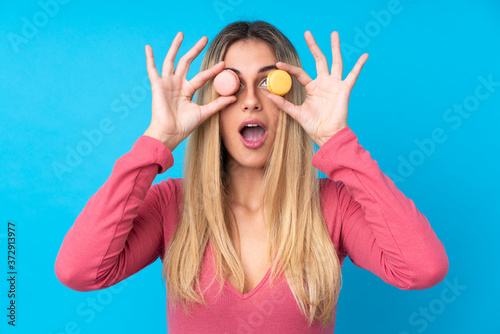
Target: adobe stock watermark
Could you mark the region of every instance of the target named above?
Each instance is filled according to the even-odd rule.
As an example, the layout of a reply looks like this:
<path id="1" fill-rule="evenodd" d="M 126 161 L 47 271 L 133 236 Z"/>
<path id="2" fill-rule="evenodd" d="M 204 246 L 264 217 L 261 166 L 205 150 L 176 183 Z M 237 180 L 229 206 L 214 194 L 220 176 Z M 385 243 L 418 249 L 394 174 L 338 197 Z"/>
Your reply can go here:
<path id="1" fill-rule="evenodd" d="M 431 132 L 430 137 L 421 139 L 415 139 L 414 142 L 417 147 L 406 156 L 398 155 L 399 164 L 397 168 L 397 174 L 390 171 L 384 173 L 390 177 L 395 184 L 404 182 L 409 177 L 416 171 L 416 167 L 421 166 L 429 157 L 435 153 L 438 144 L 442 144 L 448 140 L 448 136 L 442 127 L 436 127 Z M 474 93 L 465 97 L 461 103 L 454 103 L 452 107 L 445 110 L 442 117 L 445 123 L 449 123 L 452 130 L 456 131 L 461 127 L 465 119 L 468 119 L 480 106 L 481 102 L 490 98 L 495 91 L 500 85 L 500 81 L 493 81 L 491 72 L 486 78 L 481 75 L 477 77 L 480 83 L 474 88 Z"/>
<path id="2" fill-rule="evenodd" d="M 17 53 L 22 45 L 25 45 L 37 35 L 39 31 L 49 23 L 50 19 L 54 18 L 59 12 L 61 5 L 67 5 L 71 0 L 41 0 L 37 2 L 40 10 L 34 13 L 30 19 L 24 16 L 21 18 L 22 24 L 20 34 L 13 32 L 7 33 L 7 37 L 15 53 Z"/>
<path id="3" fill-rule="evenodd" d="M 95 148 L 101 145 L 105 137 L 115 131 L 116 127 L 116 121 L 109 117 L 105 117 L 99 123 L 97 127 L 90 129 L 83 129 L 81 132 L 83 138 L 75 146 L 65 145 L 66 155 L 64 161 L 52 161 L 52 168 L 54 173 L 61 182 L 64 180 L 64 175 L 71 172 L 83 162 L 83 159 L 91 154 Z M 143 79 L 141 85 L 136 85 L 127 93 L 122 93 L 119 97 L 114 99 L 111 103 L 110 108 L 113 113 L 117 115 L 120 120 L 124 120 L 130 115 L 130 111 L 138 107 L 140 103 L 144 101 L 149 95 L 151 88 L 147 74 Z"/>
<path id="4" fill-rule="evenodd" d="M 121 293 L 129 283 L 129 281 L 135 279 L 134 274 L 126 279 L 112 286 L 95 292 L 84 301 L 77 305 L 75 312 L 79 318 L 69 321 L 65 324 L 63 329 L 49 332 L 48 334 L 78 334 L 82 333 L 82 322 L 88 325 L 96 319 L 99 313 L 103 312 L 107 306 L 111 304 L 115 296 Z"/>
<path id="5" fill-rule="evenodd" d="M 418 333 L 422 333 L 428 328 L 429 324 L 437 320 L 439 315 L 443 314 L 449 306 L 450 304 L 454 303 L 461 294 L 467 289 L 467 285 L 460 285 L 457 277 L 455 277 L 452 284 L 447 278 L 443 282 L 446 286 L 441 291 L 438 297 L 431 300 L 428 304 L 423 307 L 419 307 L 418 311 L 411 313 L 408 318 L 408 323 Z M 397 334 L 410 334 L 413 332 L 407 331 L 401 331 Z"/>
<path id="6" fill-rule="evenodd" d="M 355 34 L 352 44 L 341 42 L 340 45 L 342 56 L 347 62 L 351 62 L 353 55 L 356 59 L 365 52 L 361 49 L 365 49 L 382 31 L 385 28 L 391 23 L 394 16 L 400 14 L 404 8 L 399 0 L 389 0 L 386 5 L 386 9 L 381 9 L 377 11 L 373 10 L 370 10 L 370 14 L 373 19 L 369 21 L 361 28 L 356 25 L 354 28 Z M 405 0 L 411 2 L 414 0 Z"/>
<path id="7" fill-rule="evenodd" d="M 234 12 L 232 11 L 244 1 L 242 0 L 213 0 L 212 4 L 220 20 L 220 21 L 224 21 L 225 17 L 226 12 Z"/>

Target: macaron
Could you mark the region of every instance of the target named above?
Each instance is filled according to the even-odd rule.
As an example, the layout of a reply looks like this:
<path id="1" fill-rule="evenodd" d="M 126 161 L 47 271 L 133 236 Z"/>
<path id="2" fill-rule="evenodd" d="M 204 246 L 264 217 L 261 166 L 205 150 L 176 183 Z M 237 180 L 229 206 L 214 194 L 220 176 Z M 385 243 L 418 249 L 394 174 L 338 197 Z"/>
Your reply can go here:
<path id="1" fill-rule="evenodd" d="M 214 89 L 222 96 L 228 96 L 232 95 L 237 92 L 239 88 L 240 82 L 238 75 L 234 71 L 230 70 L 224 70 L 215 77 L 214 82 Z"/>
<path id="2" fill-rule="evenodd" d="M 292 85 L 292 81 L 291 77 L 287 72 L 283 70 L 278 69 L 269 73 L 267 77 L 267 89 L 273 94 L 282 96 L 286 94 L 290 90 Z"/>

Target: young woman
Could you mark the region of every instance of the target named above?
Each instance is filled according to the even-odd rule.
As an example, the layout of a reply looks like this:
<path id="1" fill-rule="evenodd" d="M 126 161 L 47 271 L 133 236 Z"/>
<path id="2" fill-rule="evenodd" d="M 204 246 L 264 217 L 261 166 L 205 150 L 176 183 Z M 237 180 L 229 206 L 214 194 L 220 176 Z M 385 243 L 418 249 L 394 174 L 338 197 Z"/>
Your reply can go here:
<path id="1" fill-rule="evenodd" d="M 104 290 L 161 258 L 167 292 L 167 320 L 169 333 L 333 333 L 338 295 L 341 287 L 341 267 L 347 255 L 356 266 L 369 270 L 386 282 L 401 289 L 426 289 L 439 283 L 448 272 L 448 259 L 444 248 L 426 218 L 378 167 L 347 124 L 349 95 L 368 56 L 364 53 L 344 80 L 338 32 L 331 34 L 333 62 L 330 74 L 327 61 L 310 32 L 305 32 L 305 39 L 316 62 L 317 76 L 314 80 L 303 70 L 297 53 L 287 38 L 270 24 L 259 21 L 231 23 L 217 35 L 206 52 L 200 73 L 189 81 L 185 78 L 191 63 L 208 43 L 205 36 L 173 66 L 183 35 L 176 36 L 164 60 L 161 77 L 155 66 L 152 48 L 146 45 L 147 68 L 152 88 L 152 123 L 127 154 L 118 159 L 108 180 L 89 201 L 66 235 L 56 260 L 55 268 L 58 279 L 69 288 L 79 291 Z M 171 178 L 152 185 L 157 174 L 166 172 L 174 164 L 172 152 L 188 135 L 184 178 Z M 213 78 L 225 68 L 237 73 L 242 84 L 233 96 L 220 97 L 213 89 Z M 266 87 L 266 74 L 275 69 L 285 70 L 293 77 L 292 89 L 283 97 L 271 94 Z M 241 137 L 247 123 L 260 125 L 255 135 L 266 135 L 262 144 L 256 148 L 247 147 Z M 317 169 L 329 177 L 318 179 Z M 315 154 L 313 142 L 321 147 Z"/>

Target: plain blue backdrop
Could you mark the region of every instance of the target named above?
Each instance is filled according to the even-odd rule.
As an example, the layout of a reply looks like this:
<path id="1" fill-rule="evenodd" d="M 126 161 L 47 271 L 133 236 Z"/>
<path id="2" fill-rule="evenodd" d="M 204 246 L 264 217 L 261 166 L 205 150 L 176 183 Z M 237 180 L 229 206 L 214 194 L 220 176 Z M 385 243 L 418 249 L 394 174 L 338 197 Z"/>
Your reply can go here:
<path id="1" fill-rule="evenodd" d="M 416 205 L 428 220 L 445 247 L 451 264 L 447 278 L 435 287 L 419 291 L 401 291 L 347 260 L 343 268 L 343 283 L 338 306 L 336 333 L 500 333 L 498 320 L 499 277 L 498 252 L 499 217 L 498 136 L 500 101 L 500 38 L 499 2 L 490 0 L 444 2 L 399 0 L 278 2 L 241 0 L 199 1 L 137 1 L 133 2 L 71 1 L 42 1 L 2 2 L 0 13 L 0 204 L 0 259 L 1 329 L 1 333 L 166 333 L 166 299 L 160 260 L 110 289 L 82 293 L 68 289 L 55 278 L 54 263 L 64 236 L 89 199 L 109 177 L 114 164 L 146 130 L 151 119 L 151 95 L 147 76 L 144 46 L 152 45 L 159 70 L 175 34 L 181 30 L 185 36 L 179 54 L 185 54 L 203 35 L 210 40 L 226 25 L 237 20 L 266 20 L 281 30 L 297 49 L 307 73 L 316 78 L 315 62 L 304 40 L 304 32 L 310 29 L 331 65 L 330 33 L 335 30 L 340 34 L 345 78 L 361 54 L 370 54 L 350 97 L 348 123 L 379 166 Z M 7 325 L 7 222 L 16 222 L 17 317 L 15 329 Z M 182 176 L 185 141 L 174 150 L 175 165 L 154 181 Z M 198 73 L 206 48 L 190 67 L 188 80 Z M 103 133 L 100 139 L 91 143 L 86 135 L 96 131 Z"/>

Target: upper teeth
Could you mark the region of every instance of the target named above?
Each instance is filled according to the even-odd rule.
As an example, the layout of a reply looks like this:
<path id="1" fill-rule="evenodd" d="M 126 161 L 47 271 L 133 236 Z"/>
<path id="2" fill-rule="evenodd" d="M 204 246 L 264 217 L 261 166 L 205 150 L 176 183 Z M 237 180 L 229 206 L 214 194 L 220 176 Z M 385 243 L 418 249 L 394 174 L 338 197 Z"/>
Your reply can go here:
<path id="1" fill-rule="evenodd" d="M 259 125 L 257 124 L 247 124 L 246 126 L 251 127 L 255 127 Z"/>

